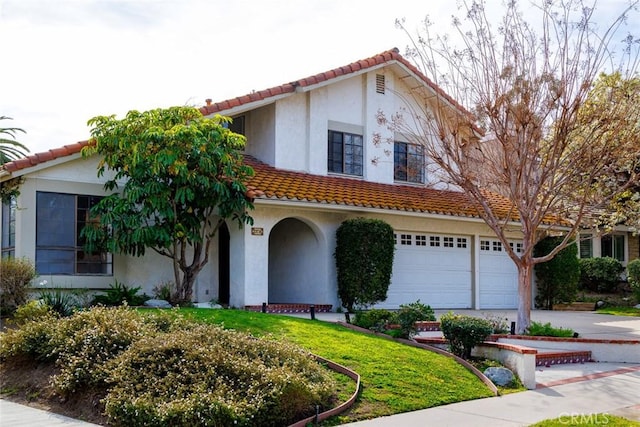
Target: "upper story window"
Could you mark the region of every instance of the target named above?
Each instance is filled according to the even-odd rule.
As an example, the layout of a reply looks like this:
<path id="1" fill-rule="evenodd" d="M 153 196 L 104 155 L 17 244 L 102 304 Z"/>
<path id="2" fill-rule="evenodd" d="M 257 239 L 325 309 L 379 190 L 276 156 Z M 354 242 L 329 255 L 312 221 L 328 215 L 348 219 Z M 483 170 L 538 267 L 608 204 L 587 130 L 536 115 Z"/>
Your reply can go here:
<path id="1" fill-rule="evenodd" d="M 245 117 L 246 116 L 243 115 L 232 118 L 232 122 L 228 124 L 228 127 L 232 132 L 243 135 L 246 135 L 245 130 Z"/>
<path id="2" fill-rule="evenodd" d="M 422 146 L 396 141 L 394 144 L 394 180 L 416 183 L 424 183 L 424 154 Z"/>
<path id="3" fill-rule="evenodd" d="M 625 262 L 625 235 L 619 234 L 608 235 L 602 236 L 601 241 L 601 257 L 610 257 L 616 259 L 621 262 Z"/>
<path id="4" fill-rule="evenodd" d="M 88 252 L 84 250 L 85 239 L 80 235 L 83 227 L 92 220 L 89 215 L 89 210 L 100 201 L 102 197 L 94 196 L 41 192 L 37 192 L 36 197 L 36 270 L 38 274 L 81 275 L 111 275 L 113 265 L 112 254 L 104 252 Z"/>
<path id="5" fill-rule="evenodd" d="M 328 171 L 330 172 L 361 176 L 363 175 L 363 136 L 355 134 L 330 130 L 328 133 Z"/>
<path id="6" fill-rule="evenodd" d="M 15 198 L 12 196 L 10 200 L 2 203 L 2 225 L 1 248 L 1 257 L 4 258 L 8 257 L 11 258 L 15 257 L 15 231 L 16 211 L 17 203 Z"/>

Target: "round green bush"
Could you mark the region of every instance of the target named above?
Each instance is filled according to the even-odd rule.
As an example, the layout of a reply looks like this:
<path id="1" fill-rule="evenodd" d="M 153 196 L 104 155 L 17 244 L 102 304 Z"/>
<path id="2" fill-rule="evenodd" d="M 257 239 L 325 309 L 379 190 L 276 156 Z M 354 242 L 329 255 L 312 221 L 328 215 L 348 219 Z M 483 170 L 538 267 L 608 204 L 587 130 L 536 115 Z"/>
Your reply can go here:
<path id="1" fill-rule="evenodd" d="M 31 282 L 36 276 L 36 272 L 32 263 L 28 259 L 5 258 L 0 258 L 0 314 L 11 314 L 15 311 L 17 307 L 26 303 L 28 299 L 29 287 Z"/>
<path id="2" fill-rule="evenodd" d="M 441 316 L 440 321 L 442 332 L 449 345 L 450 351 L 456 355 L 465 359 L 470 359 L 472 348 L 481 343 L 487 339 L 493 331 L 493 325 L 486 319 L 463 315 L 457 315 L 450 312 Z"/>
<path id="3" fill-rule="evenodd" d="M 627 266 L 627 277 L 632 290 L 636 296 L 637 303 L 640 303 L 640 257 L 639 259 L 635 259 L 629 262 Z"/>
<path id="4" fill-rule="evenodd" d="M 625 270 L 620 261 L 610 257 L 603 257 L 599 258 L 587 258 L 579 260 L 580 266 L 580 288 L 598 292 L 609 292 L 613 291 L 620 281 L 620 274 Z"/>

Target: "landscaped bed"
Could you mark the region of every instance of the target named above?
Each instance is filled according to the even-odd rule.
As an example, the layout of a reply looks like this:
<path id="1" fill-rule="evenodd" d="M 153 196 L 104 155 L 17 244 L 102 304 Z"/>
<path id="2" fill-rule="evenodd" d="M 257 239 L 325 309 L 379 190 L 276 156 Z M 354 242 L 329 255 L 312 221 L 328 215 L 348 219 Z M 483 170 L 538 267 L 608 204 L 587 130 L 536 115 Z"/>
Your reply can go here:
<path id="1" fill-rule="evenodd" d="M 449 358 L 423 350 L 409 347 L 395 342 L 351 331 L 338 325 L 284 316 L 233 310 L 184 309 L 170 312 L 186 316 L 192 323 L 221 324 L 226 328 L 249 332 L 253 335 L 265 337 L 270 341 L 286 340 L 314 353 L 350 368 L 361 375 L 363 388 L 359 401 L 347 414 L 335 418 L 328 424 L 334 424 L 430 407 L 460 401 L 490 396 L 491 392 L 479 379 Z M 56 377 L 57 388 L 51 386 L 48 376 L 60 373 L 61 364 L 57 369 L 51 359 L 38 361 L 23 357 L 19 360 L 5 360 L 0 366 L 2 377 L 2 397 L 35 401 L 69 415 L 104 423 L 108 420 L 99 414 L 105 409 L 101 400 L 106 394 L 93 384 L 84 385 L 76 390 L 72 387 L 64 388 L 73 382 L 64 383 L 65 375 Z M 332 375 L 342 385 L 334 386 L 339 392 L 334 397 L 335 404 L 350 393 L 351 382 Z M 136 353 L 152 354 L 153 345 L 162 345 L 161 340 L 148 339 Z M 135 367 L 126 363 L 120 366 L 122 378 L 129 377 Z M 184 339 L 199 343 L 203 338 L 201 331 Z M 130 393 L 148 393 L 150 391 L 122 386 Z M 197 354 L 206 361 L 208 356 L 204 353 Z M 144 310 L 145 316 L 158 311 Z M 65 361 L 76 360 L 70 354 Z M 60 384 L 66 392 L 60 394 Z M 7 342 L 3 333 L 2 341 Z"/>

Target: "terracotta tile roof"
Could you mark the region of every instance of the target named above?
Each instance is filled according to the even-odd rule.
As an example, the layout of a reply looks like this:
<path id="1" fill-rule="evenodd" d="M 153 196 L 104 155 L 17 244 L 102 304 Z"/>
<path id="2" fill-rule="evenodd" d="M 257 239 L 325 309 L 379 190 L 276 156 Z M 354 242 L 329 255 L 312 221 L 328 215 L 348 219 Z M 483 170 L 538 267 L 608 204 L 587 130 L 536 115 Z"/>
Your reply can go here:
<path id="1" fill-rule="evenodd" d="M 307 87 L 339 77 L 357 72 L 395 61 L 401 64 L 408 69 L 419 79 L 425 84 L 445 99 L 466 116 L 472 117 L 471 113 L 462 106 L 431 80 L 422 73 L 416 66 L 412 64 L 402 56 L 396 47 L 368 58 L 357 61 L 350 64 L 295 81 L 227 100 L 206 105 L 200 108 L 203 115 L 213 114 L 256 101 L 264 100 L 279 95 L 296 92 L 296 87 Z"/>
<path id="2" fill-rule="evenodd" d="M 245 156 L 245 162 L 255 170 L 255 176 L 248 182 L 249 196 L 259 199 L 269 199 L 285 201 L 303 201 L 307 202 L 411 212 L 415 212 L 464 217 L 480 218 L 479 211 L 462 192 L 437 190 L 418 186 L 375 183 L 357 179 L 333 176 L 324 176 L 278 169 L 261 162 L 250 156 Z M 493 195 L 491 202 L 500 218 L 505 218 L 509 212 L 510 204 L 508 200 L 498 195 Z"/>
<path id="3" fill-rule="evenodd" d="M 0 170 L 3 169 L 10 173 L 30 167 L 59 158 L 69 156 L 80 152 L 82 148 L 88 144 L 88 141 L 81 141 L 74 144 L 66 145 L 62 147 L 51 149 L 47 151 L 38 153 L 10 162 L 4 164 L 0 166 Z"/>

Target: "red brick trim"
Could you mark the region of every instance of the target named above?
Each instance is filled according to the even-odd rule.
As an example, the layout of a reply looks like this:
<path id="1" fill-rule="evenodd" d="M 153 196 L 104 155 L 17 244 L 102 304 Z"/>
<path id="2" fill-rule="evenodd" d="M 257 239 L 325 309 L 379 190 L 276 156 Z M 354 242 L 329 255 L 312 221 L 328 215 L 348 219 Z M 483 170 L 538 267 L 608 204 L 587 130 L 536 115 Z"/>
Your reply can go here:
<path id="1" fill-rule="evenodd" d="M 616 370 L 585 375 L 585 376 L 571 378 L 554 381 L 547 383 L 538 383 L 536 388 L 538 389 L 551 387 L 579 382 L 588 380 L 592 380 L 612 376 L 629 373 L 631 372 L 640 371 L 640 365 L 638 366 L 629 367 L 621 368 Z"/>
<path id="2" fill-rule="evenodd" d="M 612 344 L 633 344 L 640 345 L 640 340 L 614 339 L 604 339 L 582 338 L 570 338 L 550 337 L 538 336 L 516 335 L 510 335 L 505 334 L 499 335 L 492 336 L 498 339 L 502 338 L 520 340 L 543 341 L 552 342 L 591 343 Z"/>

